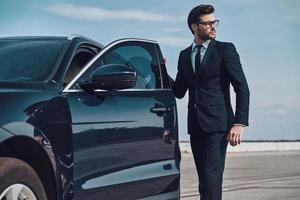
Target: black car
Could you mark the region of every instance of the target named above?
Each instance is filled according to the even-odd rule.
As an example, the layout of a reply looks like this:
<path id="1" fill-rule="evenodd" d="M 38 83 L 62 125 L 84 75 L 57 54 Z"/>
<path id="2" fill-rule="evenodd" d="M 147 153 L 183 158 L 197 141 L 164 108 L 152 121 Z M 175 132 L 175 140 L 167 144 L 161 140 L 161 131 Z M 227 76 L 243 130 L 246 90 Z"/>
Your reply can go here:
<path id="1" fill-rule="evenodd" d="M 180 155 L 178 145 L 178 134 L 176 102 L 172 91 L 161 51 L 157 42 L 143 39 L 121 39 L 104 46 L 90 39 L 77 35 L 66 37 L 20 37 L 0 38 L 0 200 L 47 200 L 84 199 L 84 200 L 115 199 L 179 199 L 179 165 Z M 171 130 L 171 142 L 166 142 L 161 139 L 165 130 Z"/>

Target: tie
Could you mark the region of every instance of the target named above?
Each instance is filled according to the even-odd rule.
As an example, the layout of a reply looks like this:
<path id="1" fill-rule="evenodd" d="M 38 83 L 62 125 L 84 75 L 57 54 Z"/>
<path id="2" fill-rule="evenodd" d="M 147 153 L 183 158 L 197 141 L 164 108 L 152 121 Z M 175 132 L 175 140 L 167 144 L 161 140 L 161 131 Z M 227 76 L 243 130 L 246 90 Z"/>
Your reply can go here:
<path id="1" fill-rule="evenodd" d="M 202 45 L 196 45 L 197 51 L 195 59 L 195 73 L 200 69 L 201 63 L 201 56 L 200 52 L 202 47 Z"/>

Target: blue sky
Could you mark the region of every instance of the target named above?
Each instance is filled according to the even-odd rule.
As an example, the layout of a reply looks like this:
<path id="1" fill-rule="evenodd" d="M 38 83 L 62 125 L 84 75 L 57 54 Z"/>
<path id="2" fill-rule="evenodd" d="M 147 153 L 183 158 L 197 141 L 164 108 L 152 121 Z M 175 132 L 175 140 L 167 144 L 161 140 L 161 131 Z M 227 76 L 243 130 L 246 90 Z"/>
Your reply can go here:
<path id="1" fill-rule="evenodd" d="M 127 37 L 137 37 L 157 40 L 160 44 L 162 50 L 168 61 L 168 71 L 174 79 L 176 72 L 177 62 L 179 51 L 192 43 L 192 36 L 186 24 L 186 18 L 191 8 L 201 3 L 215 5 L 215 17 L 220 20 L 217 36 L 217 40 L 233 42 L 237 47 L 249 85 L 251 93 L 250 118 L 250 127 L 246 128 L 244 138 L 252 140 L 263 139 L 300 139 L 299 125 L 300 121 L 300 43 L 299 39 L 300 31 L 300 0 L 251 0 L 243 1 L 235 0 L 209 1 L 179 0 L 109 0 L 38 1 L 30 0 L 24 1 L 0 0 L 0 37 L 22 35 L 67 35 L 74 33 L 87 36 L 103 44 L 107 44 L 116 39 Z M 186 109 L 187 97 L 185 99 L 178 101 L 180 130 L 180 138 L 184 140 L 188 139 L 186 132 Z"/>

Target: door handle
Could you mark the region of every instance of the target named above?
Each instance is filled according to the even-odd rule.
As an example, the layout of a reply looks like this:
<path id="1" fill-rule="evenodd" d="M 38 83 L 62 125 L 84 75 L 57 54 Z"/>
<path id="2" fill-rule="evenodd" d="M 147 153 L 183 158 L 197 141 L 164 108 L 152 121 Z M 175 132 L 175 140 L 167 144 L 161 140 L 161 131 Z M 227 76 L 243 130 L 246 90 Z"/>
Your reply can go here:
<path id="1" fill-rule="evenodd" d="M 153 106 L 155 107 L 151 107 L 150 110 L 151 113 L 155 113 L 159 116 L 162 116 L 166 113 L 171 111 L 171 110 L 170 108 L 166 108 L 163 104 L 157 103 Z"/>
<path id="2" fill-rule="evenodd" d="M 163 165 L 163 169 L 166 170 L 172 170 L 172 164 L 168 163 L 170 164 L 167 164 Z"/>
<path id="3" fill-rule="evenodd" d="M 163 114 L 167 112 L 167 109 L 164 107 L 152 107 L 151 109 L 150 107 L 150 112 L 159 114 Z"/>

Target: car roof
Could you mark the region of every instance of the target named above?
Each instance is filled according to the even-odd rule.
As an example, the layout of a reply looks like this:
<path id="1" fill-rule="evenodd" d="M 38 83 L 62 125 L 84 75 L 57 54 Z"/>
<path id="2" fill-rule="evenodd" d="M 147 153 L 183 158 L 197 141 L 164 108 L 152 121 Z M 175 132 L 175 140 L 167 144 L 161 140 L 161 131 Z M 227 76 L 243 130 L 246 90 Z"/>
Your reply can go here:
<path id="1" fill-rule="evenodd" d="M 4 37 L 0 37 L 0 40 L 66 40 L 73 41 L 71 40 L 81 41 L 83 40 L 95 45 L 101 48 L 102 48 L 106 45 L 104 45 L 90 38 L 77 34 L 71 34 L 68 36 L 22 36 Z M 141 41 L 153 43 L 157 43 L 157 41 L 153 40 L 137 38 L 123 38 L 115 41 L 113 42 L 124 41 L 133 41 L 131 40 L 137 41 Z"/>
<path id="2" fill-rule="evenodd" d="M 57 36 L 14 36 L 12 37 L 0 37 L 0 40 L 43 40 L 48 39 L 52 40 L 50 39 L 57 40 L 67 40 L 67 37 Z"/>
<path id="3" fill-rule="evenodd" d="M 4 37 L 0 37 L 0 40 L 70 40 L 68 41 L 77 40 L 84 40 L 102 48 L 104 45 L 101 44 L 97 42 L 96 41 L 84 36 L 76 34 L 72 34 L 68 36 L 22 36 Z"/>

